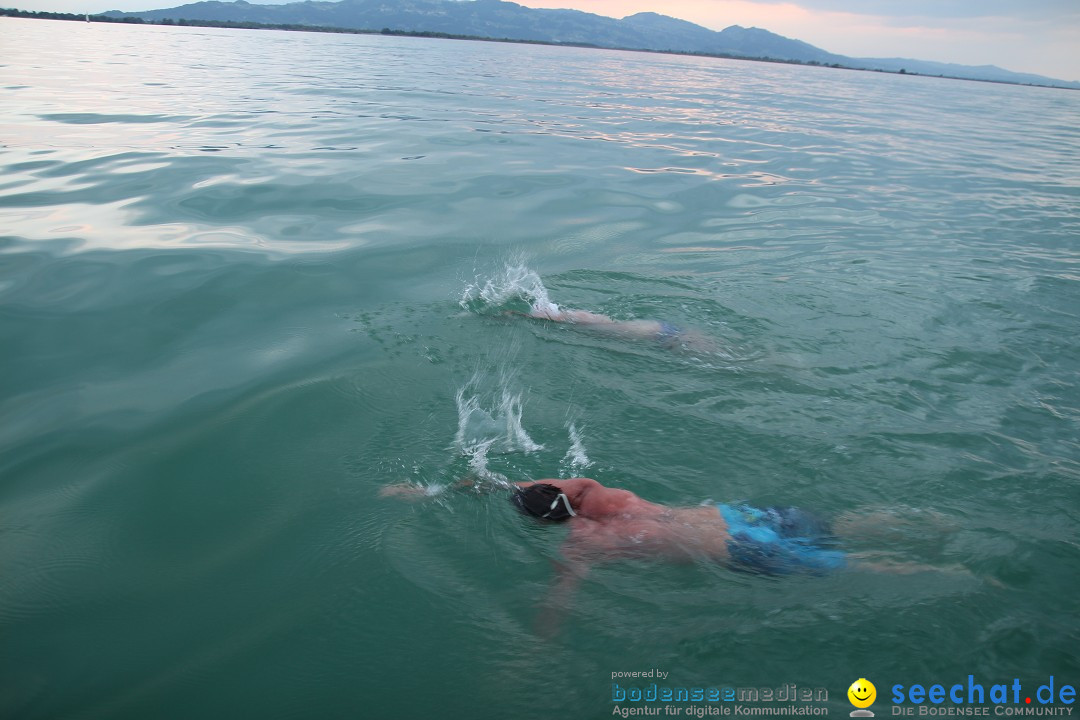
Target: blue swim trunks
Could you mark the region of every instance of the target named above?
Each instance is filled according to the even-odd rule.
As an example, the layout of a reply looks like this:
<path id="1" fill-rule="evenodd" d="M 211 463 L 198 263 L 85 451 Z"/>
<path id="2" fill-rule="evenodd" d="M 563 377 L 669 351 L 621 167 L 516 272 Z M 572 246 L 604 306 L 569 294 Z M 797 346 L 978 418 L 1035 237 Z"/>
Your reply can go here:
<path id="1" fill-rule="evenodd" d="M 736 568 L 761 574 L 778 575 L 802 572 L 819 573 L 845 568 L 846 556 L 843 551 L 835 549 L 836 541 L 827 524 L 812 515 L 798 509 L 770 507 L 763 509 L 743 504 L 733 506 L 717 503 L 717 507 L 728 526 L 730 537 L 728 544 L 731 562 Z"/>
<path id="2" fill-rule="evenodd" d="M 656 340 L 663 346 L 668 347 L 677 342 L 682 333 L 682 329 L 671 323 L 664 321 L 660 321 L 660 329 L 656 335 Z"/>

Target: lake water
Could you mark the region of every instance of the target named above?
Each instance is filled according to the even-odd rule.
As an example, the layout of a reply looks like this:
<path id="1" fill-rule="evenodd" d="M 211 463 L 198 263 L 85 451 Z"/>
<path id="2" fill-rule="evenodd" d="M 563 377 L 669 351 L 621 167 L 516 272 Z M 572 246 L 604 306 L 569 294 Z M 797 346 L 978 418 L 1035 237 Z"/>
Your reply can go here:
<path id="1" fill-rule="evenodd" d="M 877 715 L 888 715 L 892 684 L 967 682 L 1080 682 L 1080 349 L 1080 93 L 783 65 L 550 47 L 378 37 L 6 20 L 0 19 L 0 710 L 4 718 L 532 718 L 612 716 L 612 673 L 660 668 L 671 686 L 827 687 L 832 716 L 847 717 L 846 687 L 862 676 L 878 685 Z M 852 569 L 823 576 L 762 577 L 709 563 L 613 562 L 595 567 L 553 627 L 536 628 L 565 532 L 518 516 L 499 487 L 507 481 L 585 475 L 672 506 L 714 500 L 800 506 L 835 521 L 850 552 L 910 573 Z M 699 336 L 700 348 L 669 347 L 506 314 L 543 300 L 625 319 L 660 319 Z M 426 489 L 420 503 L 379 497 L 379 489 L 400 482 Z M 446 489 L 467 476 L 492 493 Z"/>

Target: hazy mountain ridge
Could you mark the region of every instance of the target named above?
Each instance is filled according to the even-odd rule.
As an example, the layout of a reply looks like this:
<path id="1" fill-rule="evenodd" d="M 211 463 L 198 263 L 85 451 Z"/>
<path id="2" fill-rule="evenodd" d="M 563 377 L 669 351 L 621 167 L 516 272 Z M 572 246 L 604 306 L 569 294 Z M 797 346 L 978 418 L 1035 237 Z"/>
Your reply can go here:
<path id="1" fill-rule="evenodd" d="M 732 26 L 718 32 L 684 20 L 648 12 L 617 19 L 576 10 L 531 9 L 505 0 L 343 0 L 336 2 L 309 0 L 281 5 L 259 5 L 240 0 L 229 2 L 207 0 L 172 8 L 139 12 L 110 11 L 104 14 L 113 17 L 133 16 L 156 22 L 166 19 L 273 24 L 292 24 L 367 30 L 387 29 L 411 32 L 433 32 L 504 39 L 593 45 L 601 47 L 700 53 L 840 65 L 853 68 L 915 73 L 1028 84 L 1052 85 L 1080 89 L 1080 83 L 1062 81 L 1032 74 L 1016 73 L 993 66 L 971 66 L 906 59 L 879 59 L 853 58 L 831 53 L 799 40 L 784 37 L 763 29 Z"/>

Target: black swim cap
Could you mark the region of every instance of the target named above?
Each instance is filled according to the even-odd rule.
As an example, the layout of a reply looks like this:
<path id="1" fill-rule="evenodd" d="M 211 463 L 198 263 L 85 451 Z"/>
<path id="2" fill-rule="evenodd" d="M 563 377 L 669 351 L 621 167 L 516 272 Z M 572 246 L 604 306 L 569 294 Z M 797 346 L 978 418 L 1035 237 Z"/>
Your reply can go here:
<path id="1" fill-rule="evenodd" d="M 510 499 L 520 511 L 535 517 L 556 521 L 564 520 L 576 514 L 572 508 L 566 495 L 556 486 L 549 484 L 535 484 L 516 491 Z"/>

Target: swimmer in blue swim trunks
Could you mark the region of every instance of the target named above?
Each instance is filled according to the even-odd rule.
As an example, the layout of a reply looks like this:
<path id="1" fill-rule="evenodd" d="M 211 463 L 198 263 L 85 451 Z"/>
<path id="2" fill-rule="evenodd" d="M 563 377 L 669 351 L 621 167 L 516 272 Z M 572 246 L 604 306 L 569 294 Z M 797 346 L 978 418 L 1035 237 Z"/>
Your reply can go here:
<path id="1" fill-rule="evenodd" d="M 517 484 L 512 500 L 524 513 L 549 521 L 572 521 L 563 553 L 568 560 L 580 562 L 627 556 L 655 556 L 673 559 L 707 558 L 721 561 L 736 570 L 768 575 L 804 573 L 818 574 L 846 567 L 846 557 L 825 521 L 797 508 L 758 508 L 748 505 L 717 504 L 692 507 L 671 507 L 649 502 L 627 490 L 608 488 L 589 478 L 543 480 Z"/>
<path id="2" fill-rule="evenodd" d="M 895 573 L 942 571 L 971 575 L 963 568 L 940 568 L 912 563 L 868 562 L 844 550 L 826 522 L 808 512 L 788 507 L 760 508 L 744 504 L 710 504 L 688 507 L 671 507 L 646 501 L 630 491 L 605 486 L 590 477 L 515 483 L 510 500 L 519 511 L 543 522 L 565 523 L 569 531 L 561 548 L 562 562 L 557 564 L 558 575 L 541 606 L 536 625 L 537 632 L 550 637 L 556 633 L 575 590 L 594 564 L 628 558 L 654 558 L 675 561 L 718 561 L 733 570 L 767 576 L 824 575 L 849 567 Z M 382 496 L 420 499 L 428 495 L 423 488 L 409 483 L 383 487 Z"/>
<path id="3" fill-rule="evenodd" d="M 570 531 L 561 550 L 571 577 L 581 577 L 590 564 L 628 557 L 655 557 L 678 561 L 705 559 L 723 562 L 732 569 L 766 575 L 819 574 L 844 568 L 847 560 L 825 522 L 808 513 L 794 508 L 758 508 L 747 505 L 713 504 L 689 507 L 672 507 L 646 501 L 630 491 L 606 487 L 589 477 L 516 483 L 511 499 L 519 511 L 545 521 L 567 522 Z M 384 487 L 383 496 L 420 496 L 424 490 L 408 484 Z"/>

